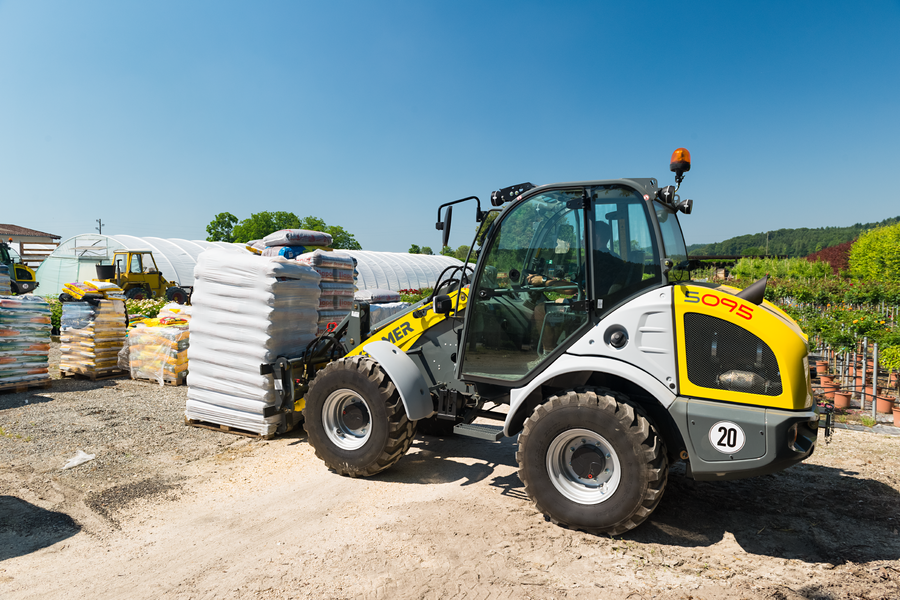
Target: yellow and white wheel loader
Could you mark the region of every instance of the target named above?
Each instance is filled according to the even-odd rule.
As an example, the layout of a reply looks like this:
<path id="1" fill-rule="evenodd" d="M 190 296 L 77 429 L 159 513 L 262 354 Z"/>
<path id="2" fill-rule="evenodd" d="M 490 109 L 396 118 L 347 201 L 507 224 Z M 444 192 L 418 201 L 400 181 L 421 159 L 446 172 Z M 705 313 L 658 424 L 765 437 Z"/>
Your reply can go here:
<path id="1" fill-rule="evenodd" d="M 782 470 L 810 456 L 816 444 L 820 416 L 811 391 L 807 338 L 787 314 L 763 299 L 765 279 L 742 291 L 689 280 L 689 262 L 677 213 L 690 214 L 693 204 L 675 194 L 691 162 L 687 150 L 677 149 L 671 163 L 677 186 L 659 186 L 656 179 L 620 179 L 535 186 L 523 184 L 492 193 L 492 209 L 483 212 L 477 196 L 448 203 L 438 208 L 439 226 L 447 246 L 453 204 L 474 200 L 483 236 L 476 263 L 445 274 L 430 297 L 387 322 L 371 323 L 363 301 L 334 331 L 319 337 L 300 357 L 284 357 L 260 370 L 274 375 L 286 421 L 301 410 L 310 443 L 328 467 L 345 476 L 372 476 L 395 464 L 408 450 L 417 432 L 464 435 L 495 440 L 503 436 L 518 436 L 519 475 L 531 500 L 553 522 L 587 531 L 621 535 L 649 517 L 663 496 L 671 463 L 685 460 L 687 475 L 699 480 L 743 478 Z"/>

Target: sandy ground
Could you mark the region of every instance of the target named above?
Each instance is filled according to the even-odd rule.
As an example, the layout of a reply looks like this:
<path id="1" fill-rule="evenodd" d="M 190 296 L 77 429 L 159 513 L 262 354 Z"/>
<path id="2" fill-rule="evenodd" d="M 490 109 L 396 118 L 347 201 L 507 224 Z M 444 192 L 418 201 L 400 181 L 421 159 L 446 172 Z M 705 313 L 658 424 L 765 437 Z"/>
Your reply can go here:
<path id="1" fill-rule="evenodd" d="M 267 442 L 180 425 L 154 425 L 147 433 L 110 441 L 106 448 L 136 456 L 131 462 L 97 460 L 60 472 L 62 457 L 27 451 L 29 442 L 8 424 L 4 438 L 10 463 L 0 463 L 0 598 L 50 598 L 563 598 L 722 599 L 900 599 L 900 459 L 900 437 L 840 430 L 804 464 L 775 475 L 735 482 L 699 483 L 685 478 L 682 466 L 673 467 L 666 495 L 656 513 L 636 531 L 615 539 L 560 528 L 546 521 L 528 502 L 516 472 L 514 439 L 499 442 L 419 436 L 409 454 L 390 470 L 373 479 L 349 479 L 330 472 L 314 456 L 302 430 Z M 22 405 L 8 396 L 0 417 L 24 430 L 36 411 L 81 402 L 79 394 L 45 394 L 45 403 Z M 85 391 L 96 405 L 99 392 L 141 394 L 141 384 L 155 394 L 160 388 L 124 380 Z M 159 445 L 154 430 L 173 442 Z M 115 420 L 116 427 L 126 428 L 129 419 Z"/>

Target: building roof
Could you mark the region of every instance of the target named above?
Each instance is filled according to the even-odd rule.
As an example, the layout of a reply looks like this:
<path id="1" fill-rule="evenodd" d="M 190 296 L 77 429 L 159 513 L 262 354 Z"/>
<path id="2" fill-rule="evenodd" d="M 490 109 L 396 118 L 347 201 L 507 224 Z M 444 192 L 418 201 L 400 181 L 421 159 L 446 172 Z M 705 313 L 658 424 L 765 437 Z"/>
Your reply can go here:
<path id="1" fill-rule="evenodd" d="M 35 237 L 46 237 L 60 239 L 59 235 L 43 232 L 11 224 L 0 224 L 0 235 L 28 236 Z"/>

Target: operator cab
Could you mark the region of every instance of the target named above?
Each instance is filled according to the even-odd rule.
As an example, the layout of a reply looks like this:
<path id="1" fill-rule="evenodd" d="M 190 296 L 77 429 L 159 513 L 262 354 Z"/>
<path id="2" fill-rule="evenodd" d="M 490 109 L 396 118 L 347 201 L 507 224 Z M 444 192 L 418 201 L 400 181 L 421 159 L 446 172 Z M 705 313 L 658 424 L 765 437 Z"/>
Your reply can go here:
<path id="1" fill-rule="evenodd" d="M 676 212 L 690 212 L 690 201 L 678 204 L 674 186 L 659 189 L 655 179 L 625 179 L 550 185 L 530 189 L 519 195 L 496 217 L 484 239 L 469 301 L 460 351 L 459 377 L 465 381 L 518 386 L 532 377 L 613 310 L 636 296 L 685 278 L 686 248 Z M 615 346 L 616 340 L 605 341 Z"/>

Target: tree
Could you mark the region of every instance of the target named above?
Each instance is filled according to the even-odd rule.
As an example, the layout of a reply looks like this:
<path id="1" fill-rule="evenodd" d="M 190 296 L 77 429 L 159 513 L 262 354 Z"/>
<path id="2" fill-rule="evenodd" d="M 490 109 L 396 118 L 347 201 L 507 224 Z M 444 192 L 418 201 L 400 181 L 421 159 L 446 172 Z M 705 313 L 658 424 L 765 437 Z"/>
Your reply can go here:
<path id="1" fill-rule="evenodd" d="M 900 282 L 900 224 L 870 230 L 862 235 L 851 247 L 849 259 L 850 268 L 853 275 L 861 279 L 888 282 Z"/>
<path id="2" fill-rule="evenodd" d="M 300 228 L 309 230 L 320 231 L 328 233 L 332 236 L 332 248 L 338 249 L 355 250 L 362 250 L 362 247 L 352 234 L 348 233 L 342 226 L 329 226 L 321 219 L 311 216 L 307 216 L 300 223 Z"/>
<path id="3" fill-rule="evenodd" d="M 461 261 L 465 261 L 466 257 L 469 252 L 470 246 L 466 245 L 460 245 L 454 253 L 455 258 Z"/>
<path id="4" fill-rule="evenodd" d="M 212 242 L 216 241 L 229 242 L 234 242 L 233 229 L 238 222 L 238 218 L 232 214 L 227 212 L 223 212 L 216 215 L 212 222 L 209 223 L 206 228 L 208 235 L 206 240 Z"/>
<path id="5" fill-rule="evenodd" d="M 419 246 L 415 244 L 411 244 L 410 249 L 409 248 L 408 253 L 413 254 L 422 254 L 421 250 Z"/>
<path id="6" fill-rule="evenodd" d="M 423 246 L 420 253 L 424 255 L 433 255 L 433 251 L 432 251 L 431 247 L 425 246 Z"/>
<path id="7" fill-rule="evenodd" d="M 235 242 L 246 242 L 261 239 L 269 234 L 282 229 L 300 229 L 300 220 L 296 215 L 290 212 L 280 211 L 272 212 L 265 211 L 252 214 L 249 218 L 242 220 L 233 230 Z"/>
<path id="8" fill-rule="evenodd" d="M 455 257 L 455 251 L 451 248 L 448 246 L 444 246 L 442 249 L 440 254 L 444 256 Z"/>

